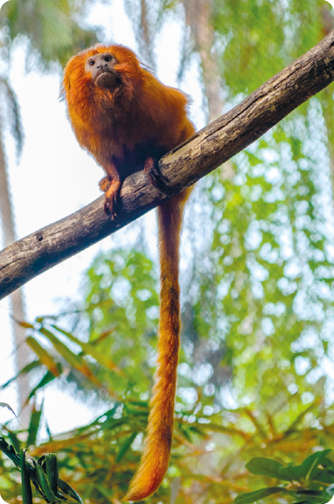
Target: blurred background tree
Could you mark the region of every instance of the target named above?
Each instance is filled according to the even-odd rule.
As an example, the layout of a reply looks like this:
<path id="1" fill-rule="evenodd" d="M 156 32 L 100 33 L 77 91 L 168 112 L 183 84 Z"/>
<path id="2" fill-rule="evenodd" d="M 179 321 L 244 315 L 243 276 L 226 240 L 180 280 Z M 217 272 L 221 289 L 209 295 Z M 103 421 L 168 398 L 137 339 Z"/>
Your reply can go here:
<path id="1" fill-rule="evenodd" d="M 4 248 L 14 242 L 17 237 L 15 227 L 14 213 L 7 171 L 6 152 L 3 146 L 3 129 L 10 128 L 17 146 L 17 156 L 22 152 L 23 134 L 19 108 L 14 92 L 8 80 L 13 43 L 20 37 L 26 37 L 28 42 L 26 65 L 32 64 L 37 55 L 42 69 L 47 70 L 49 65 L 54 61 L 59 61 L 63 66 L 73 53 L 96 41 L 95 35 L 92 31 L 79 27 L 77 20 L 84 9 L 85 1 L 75 4 L 66 0 L 57 3 L 41 1 L 27 1 L 13 0 L 1 9 L 0 22 L 0 59 L 1 69 L 0 76 L 2 105 L 0 119 L 0 215 L 2 226 Z M 28 364 L 28 349 L 25 343 L 25 330 L 15 322 L 25 320 L 24 299 L 21 290 L 17 290 L 11 296 L 12 329 L 16 351 L 17 368 L 21 369 Z M 19 402 L 22 410 L 29 392 L 29 382 L 20 376 L 18 380 Z M 26 426 L 30 410 L 26 408 L 21 415 L 21 421 Z"/>
<path id="2" fill-rule="evenodd" d="M 147 503 L 230 503 L 238 493 L 258 489 L 260 484 L 245 471 L 244 463 L 257 456 L 272 457 L 284 463 L 299 463 L 314 451 L 333 446 L 334 321 L 333 298 L 334 255 L 333 240 L 333 198 L 334 157 L 333 84 L 297 110 L 242 153 L 199 183 L 186 212 L 182 269 L 182 348 L 180 357 L 174 445 L 170 468 L 163 486 Z M 30 394 L 31 398 L 59 375 L 103 414 L 89 425 L 55 438 L 48 429 L 48 440 L 36 441 L 42 418 L 39 410 L 33 410 L 27 441 L 22 442 L 12 430 L 3 433 L 15 445 L 30 445 L 33 456 L 52 451 L 62 452 L 61 474 L 85 500 L 119 503 L 139 460 L 146 421 L 156 353 L 158 310 L 157 268 L 141 239 L 136 248 L 115 249 L 96 258 L 86 274 L 83 301 L 55 318 L 41 317 L 30 326 L 28 343 L 37 356 L 21 376 L 38 372 L 39 382 Z M 334 27 L 331 6 L 322 0 L 295 1 L 187 0 L 125 0 L 125 6 L 133 27 L 141 57 L 154 68 L 159 60 L 154 48 L 163 26 L 176 18 L 183 31 L 179 73 L 180 82 L 193 60 L 199 65 L 207 120 L 212 120 L 236 104 L 269 78 L 320 41 Z M 55 4 L 31 0 L 23 3 L 11 0 L 6 7 L 3 29 L 10 43 L 23 33 L 45 61 L 65 62 L 76 49 L 92 42 L 94 35 L 82 28 L 84 7 L 94 2 L 60 2 L 55 19 Z M 1 494 L 6 501 L 18 501 L 17 481 L 6 459 L 1 458 L 0 475 L 4 482 Z M 26 9 L 36 12 L 33 22 Z M 265 502 L 277 502 L 275 495 Z"/>

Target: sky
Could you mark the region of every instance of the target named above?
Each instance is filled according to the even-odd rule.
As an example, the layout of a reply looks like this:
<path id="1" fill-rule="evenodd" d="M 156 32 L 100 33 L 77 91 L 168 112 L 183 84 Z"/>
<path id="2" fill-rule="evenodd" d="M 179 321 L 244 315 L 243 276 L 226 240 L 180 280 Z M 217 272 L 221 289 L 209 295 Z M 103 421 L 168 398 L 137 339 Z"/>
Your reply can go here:
<path id="1" fill-rule="evenodd" d="M 25 44 L 17 44 L 13 53 L 10 81 L 17 95 L 20 106 L 25 138 L 23 154 L 17 163 L 13 140 L 7 133 L 3 142 L 6 147 L 10 180 L 16 223 L 17 237 L 21 238 L 78 210 L 100 196 L 98 181 L 103 177 L 103 172 L 93 159 L 78 146 L 66 116 L 65 103 L 58 100 L 61 77 L 57 69 L 51 74 L 42 76 L 38 71 L 25 72 Z M 39 316 L 59 313 L 66 302 L 80 299 L 83 274 L 96 254 L 102 250 L 106 251 L 114 247 L 131 245 L 144 226 L 132 225 L 103 240 L 30 281 L 24 287 L 24 292 L 27 321 L 32 321 Z M 45 399 L 44 410 L 52 433 L 60 432 L 85 423 L 96 414 L 79 402 L 73 403 L 73 396 L 60 391 L 55 385 L 39 394 L 38 400 Z M 114 0 L 111 6 L 97 4 L 88 16 L 89 25 L 95 26 L 103 24 L 104 30 L 103 42 L 117 42 L 138 50 L 130 22 L 125 14 L 122 0 Z M 156 43 L 158 69 L 157 75 L 166 85 L 177 86 L 177 74 L 179 62 L 179 49 L 182 33 L 180 24 L 171 15 Z M 8 300 L 1 300 L 0 305 L 0 385 L 13 376 L 13 349 L 10 331 Z M 199 129 L 205 125 L 198 62 L 194 56 L 180 88 L 191 96 L 192 104 L 190 110 L 191 118 Z M 156 259 L 156 224 L 154 211 L 144 217 L 145 239 L 152 253 L 152 257 Z M 0 392 L 0 402 L 9 403 L 16 412 L 18 405 L 16 393 L 14 386 Z M 13 417 L 7 409 L 0 408 L 0 424 Z M 18 427 L 15 418 L 11 424 L 12 429 Z"/>

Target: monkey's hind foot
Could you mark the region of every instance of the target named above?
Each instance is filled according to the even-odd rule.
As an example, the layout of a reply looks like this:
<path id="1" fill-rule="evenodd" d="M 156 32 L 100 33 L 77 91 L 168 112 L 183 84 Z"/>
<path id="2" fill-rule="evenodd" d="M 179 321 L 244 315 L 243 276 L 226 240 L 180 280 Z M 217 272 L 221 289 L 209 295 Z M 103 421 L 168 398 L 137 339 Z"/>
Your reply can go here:
<path id="1" fill-rule="evenodd" d="M 147 158 L 144 165 L 144 172 L 147 176 L 151 184 L 166 195 L 172 195 L 173 193 L 172 189 L 168 186 L 169 182 L 168 178 L 163 175 L 162 174 L 159 169 L 159 159 Z"/>

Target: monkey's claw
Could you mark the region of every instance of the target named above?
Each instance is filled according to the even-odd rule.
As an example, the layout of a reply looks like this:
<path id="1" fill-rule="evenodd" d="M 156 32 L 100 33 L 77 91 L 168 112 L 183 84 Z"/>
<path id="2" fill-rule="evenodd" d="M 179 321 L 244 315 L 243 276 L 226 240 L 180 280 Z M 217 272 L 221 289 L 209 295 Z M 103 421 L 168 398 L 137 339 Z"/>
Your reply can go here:
<path id="1" fill-rule="evenodd" d="M 115 220 L 117 216 L 118 197 L 118 192 L 114 192 L 109 198 L 106 194 L 106 197 L 104 205 L 104 210 L 106 214 L 110 216 L 111 220 Z"/>
<path id="2" fill-rule="evenodd" d="M 114 198 L 110 200 L 106 198 L 104 206 L 104 210 L 106 214 L 110 216 L 111 220 L 115 220 L 117 216 L 116 205 L 116 199 L 114 199 Z"/>
<path id="3" fill-rule="evenodd" d="M 104 209 L 105 213 L 111 217 L 111 220 L 115 220 L 117 216 L 117 207 L 119 203 L 119 195 L 121 184 L 119 180 L 115 181 L 110 181 L 109 186 L 105 194 L 106 198 L 105 197 Z M 105 180 L 103 178 L 101 182 Z"/>

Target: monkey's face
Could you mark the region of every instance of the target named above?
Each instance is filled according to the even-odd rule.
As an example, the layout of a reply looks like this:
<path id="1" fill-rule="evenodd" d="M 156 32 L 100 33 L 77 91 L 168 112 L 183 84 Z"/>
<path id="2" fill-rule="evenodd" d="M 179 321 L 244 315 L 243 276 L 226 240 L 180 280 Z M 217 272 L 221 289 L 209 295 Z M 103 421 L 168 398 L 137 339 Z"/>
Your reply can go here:
<path id="1" fill-rule="evenodd" d="M 97 54 L 91 56 L 86 60 L 85 67 L 85 71 L 91 74 L 91 77 L 96 86 L 102 88 L 114 89 L 119 83 L 119 77 L 114 67 L 118 62 L 114 55 L 108 52 Z"/>

